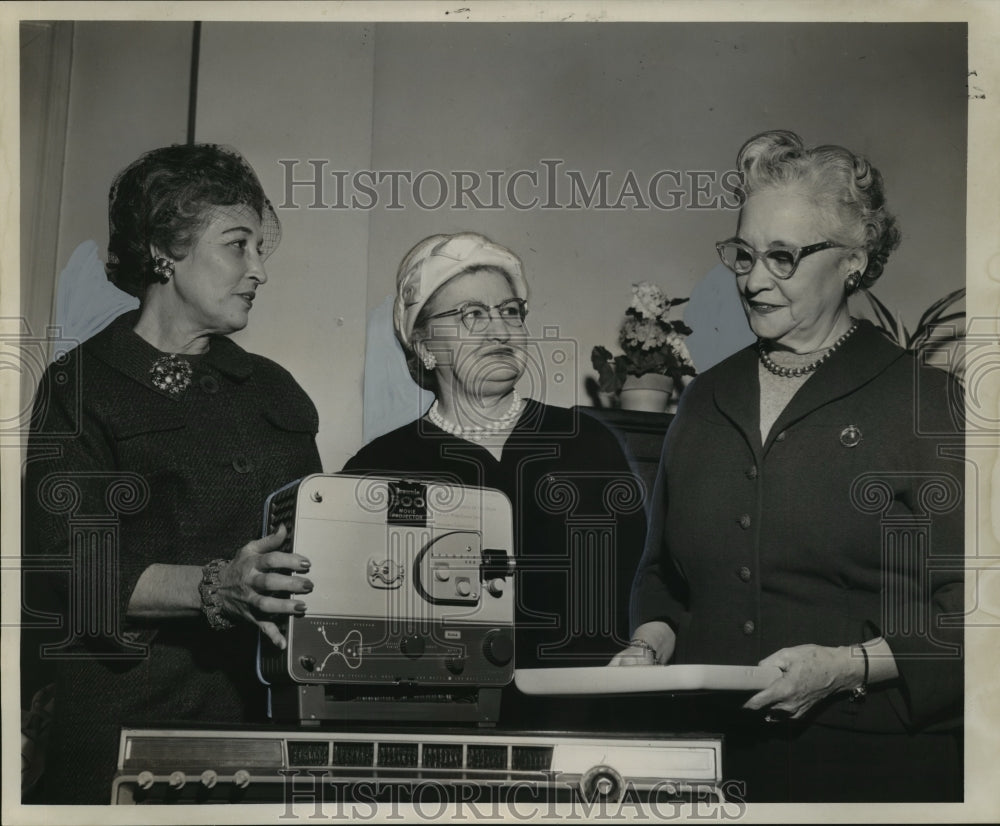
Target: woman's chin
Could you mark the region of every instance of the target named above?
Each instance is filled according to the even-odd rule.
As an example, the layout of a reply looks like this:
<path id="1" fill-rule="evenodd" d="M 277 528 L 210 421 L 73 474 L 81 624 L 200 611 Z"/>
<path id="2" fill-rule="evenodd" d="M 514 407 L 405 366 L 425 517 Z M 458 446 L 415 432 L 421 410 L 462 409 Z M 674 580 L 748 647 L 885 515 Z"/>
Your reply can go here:
<path id="1" fill-rule="evenodd" d="M 508 372 L 498 370 L 493 373 L 488 380 L 483 381 L 479 387 L 479 395 L 483 398 L 501 398 L 509 394 L 514 390 L 515 386 L 521 375 L 520 372 L 512 370 Z"/>
<path id="2" fill-rule="evenodd" d="M 512 387 L 520 379 L 524 372 L 525 366 L 522 360 L 510 357 L 492 359 L 487 363 L 479 363 L 477 373 L 480 380 L 483 384 L 496 384 L 501 385 L 509 383 Z"/>
<path id="3" fill-rule="evenodd" d="M 755 336 L 766 341 L 774 341 L 778 340 L 788 332 L 787 322 L 773 316 L 773 314 L 760 314 L 750 312 L 748 316 L 749 325 Z"/>
<path id="4" fill-rule="evenodd" d="M 249 312 L 244 312 L 241 314 L 235 314 L 227 318 L 225 322 L 216 333 L 219 335 L 229 335 L 240 331 L 246 328 L 249 322 Z"/>

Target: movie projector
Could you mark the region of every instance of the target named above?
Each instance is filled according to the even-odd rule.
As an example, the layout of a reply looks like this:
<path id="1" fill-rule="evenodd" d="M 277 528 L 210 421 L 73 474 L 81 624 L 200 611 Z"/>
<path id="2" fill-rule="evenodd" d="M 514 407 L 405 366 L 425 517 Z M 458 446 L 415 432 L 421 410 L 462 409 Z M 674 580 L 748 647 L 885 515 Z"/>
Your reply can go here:
<path id="1" fill-rule="evenodd" d="M 262 639 L 258 660 L 259 677 L 270 686 L 270 713 L 276 720 L 315 723 L 325 720 L 424 720 L 489 723 L 497 721 L 501 688 L 514 678 L 513 521 L 509 499 L 496 490 L 376 477 L 313 475 L 274 493 L 266 503 L 267 533 L 283 522 L 290 531 L 286 547 L 310 558 L 313 593 L 301 597 L 307 608 L 305 617 L 290 616 L 284 631 L 289 645 L 282 651 Z"/>
<path id="2" fill-rule="evenodd" d="M 578 731 L 522 731 L 513 718 L 497 729 L 502 689 L 512 683 L 520 693 L 567 696 L 761 689 L 779 676 L 774 668 L 708 665 L 515 669 L 515 553 L 511 502 L 499 491 L 426 480 L 366 476 L 310 475 L 272 494 L 265 505 L 265 535 L 284 523 L 290 532 L 284 548 L 309 557 L 314 591 L 304 597 L 306 615 L 289 617 L 282 628 L 288 643 L 284 651 L 261 639 L 256 671 L 269 688 L 270 726 L 179 729 L 122 729 L 113 803 L 289 801 L 307 780 L 320 790 L 343 786 L 349 796 L 372 782 L 417 793 L 426 782 L 476 796 L 526 794 L 531 798 L 618 801 L 635 791 L 653 798 L 722 798 L 722 738 L 719 734 L 621 733 L 594 731 L 595 720 L 582 720 Z"/>

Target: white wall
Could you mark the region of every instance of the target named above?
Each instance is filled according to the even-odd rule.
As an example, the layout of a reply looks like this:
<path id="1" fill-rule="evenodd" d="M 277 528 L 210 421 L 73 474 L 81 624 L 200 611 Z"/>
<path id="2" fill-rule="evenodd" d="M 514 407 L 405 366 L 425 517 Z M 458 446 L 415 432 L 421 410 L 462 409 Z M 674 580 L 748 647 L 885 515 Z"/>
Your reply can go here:
<path id="1" fill-rule="evenodd" d="M 58 244 L 58 260 L 63 267 L 76 247 L 85 240 L 95 240 L 104 256 L 108 239 L 107 205 L 109 188 L 114 176 L 144 151 L 173 143 L 183 143 L 186 135 L 192 36 L 192 23 L 160 23 L 153 25 L 131 22 L 78 22 L 74 24 L 73 53 L 62 202 Z"/>
<path id="2" fill-rule="evenodd" d="M 64 322 L 68 307 L 57 316 L 57 281 L 77 248 L 89 240 L 95 242 L 104 260 L 108 237 L 108 193 L 113 177 L 144 150 L 185 140 L 192 38 L 192 23 L 139 24 L 125 23 L 66 22 L 28 24 L 22 28 L 21 73 L 21 127 L 22 317 L 34 336 L 44 336 L 51 325 Z M 26 425 L 32 397 L 47 359 L 78 341 L 81 333 L 63 326 L 62 333 L 69 343 L 49 341 L 49 349 L 36 364 L 27 359 L 21 382 L 23 420 Z M 95 261 L 96 276 L 102 279 L 101 264 Z"/>
<path id="3" fill-rule="evenodd" d="M 232 144 L 244 154 L 257 171 L 266 192 L 278 208 L 285 201 L 282 159 L 302 159 L 296 177 L 305 178 L 311 171 L 306 159 L 328 159 L 344 168 L 370 167 L 372 80 L 375 41 L 367 25 L 268 24 L 204 24 L 203 28 L 195 140 Z M 321 414 L 319 445 L 325 469 L 338 470 L 361 444 L 362 399 L 369 216 L 360 212 L 303 209 L 278 209 L 283 228 L 282 243 L 267 263 L 268 281 L 255 305 L 248 328 L 234 338 L 248 350 L 266 355 L 289 369 L 313 399 Z M 297 189 L 292 200 L 312 204 L 312 195 Z"/>
<path id="4" fill-rule="evenodd" d="M 630 170 L 643 183 L 660 170 L 677 170 L 689 188 L 692 173 L 728 171 L 743 140 L 767 128 L 794 128 L 810 143 L 837 142 L 867 154 L 884 172 L 891 206 L 900 218 L 905 240 L 875 292 L 912 323 L 930 301 L 963 283 L 965 268 L 966 55 L 964 25 L 916 24 L 309 24 L 205 23 L 202 30 L 195 139 L 228 143 L 245 152 L 277 206 L 285 239 L 268 263 L 270 280 L 239 343 L 288 367 L 314 399 L 321 414 L 320 448 L 326 468 L 337 469 L 362 443 L 362 390 L 366 315 L 392 292 L 396 266 L 408 247 L 427 234 L 468 228 L 483 231 L 522 255 L 532 287 L 530 329 L 555 331 L 578 358 L 536 394 L 558 404 L 588 403 L 583 391 L 592 345 L 614 346 L 618 324 L 633 281 L 648 279 L 684 296 L 717 264 L 712 243 L 733 233 L 736 215 L 730 209 L 689 207 L 672 210 L 477 210 L 386 208 L 385 197 L 375 209 L 310 209 L 311 193 L 299 188 L 288 206 L 281 159 L 298 159 L 297 177 L 309 175 L 308 159 L 326 159 L 331 170 L 479 171 L 543 170 L 542 159 L 559 159 L 588 179 L 607 169 L 613 195 Z M 74 43 L 64 190 L 58 247 L 60 264 L 87 238 L 106 246 L 106 194 L 112 176 L 142 150 L 185 139 L 191 23 L 78 23 Z"/>
<path id="5" fill-rule="evenodd" d="M 561 159 L 590 179 L 600 170 L 610 170 L 615 193 L 630 169 L 642 183 L 661 170 L 722 172 L 732 168 L 742 141 L 765 129 L 790 128 L 810 143 L 839 143 L 870 156 L 886 177 L 890 207 L 897 212 L 906 238 L 875 292 L 913 322 L 929 302 L 964 282 L 965 216 L 966 67 L 964 26 L 895 25 L 637 24 L 456 25 L 429 24 L 378 26 L 373 157 L 376 168 L 420 170 L 543 170 L 540 159 Z M 578 350 L 577 380 L 547 387 L 548 398 L 558 404 L 589 403 L 582 391 L 595 343 L 615 349 L 618 324 L 635 280 L 653 280 L 675 295 L 686 295 L 718 262 L 713 243 L 733 234 L 737 215 L 727 209 L 571 210 L 428 211 L 412 208 L 373 211 L 369 307 L 391 292 L 397 262 L 413 243 L 431 232 L 472 228 L 512 247 L 523 257 L 533 292 L 530 321 L 537 335 L 542 324 L 554 325 Z"/>

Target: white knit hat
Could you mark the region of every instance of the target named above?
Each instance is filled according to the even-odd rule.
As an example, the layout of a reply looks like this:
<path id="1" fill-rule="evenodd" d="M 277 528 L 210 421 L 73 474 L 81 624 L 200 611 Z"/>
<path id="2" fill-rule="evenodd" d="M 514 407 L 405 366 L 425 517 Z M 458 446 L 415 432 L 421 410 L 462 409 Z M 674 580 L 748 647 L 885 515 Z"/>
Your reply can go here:
<path id="1" fill-rule="evenodd" d="M 401 262 L 397 275 L 397 292 L 393 309 L 393 319 L 396 336 L 405 349 L 410 347 L 413 329 L 420 311 L 434 292 L 452 278 L 472 268 L 491 266 L 501 269 L 507 276 L 516 297 L 527 300 L 528 288 L 520 260 L 512 251 L 473 231 L 448 235 L 444 234 L 431 236 L 421 241 L 410 250 Z"/>

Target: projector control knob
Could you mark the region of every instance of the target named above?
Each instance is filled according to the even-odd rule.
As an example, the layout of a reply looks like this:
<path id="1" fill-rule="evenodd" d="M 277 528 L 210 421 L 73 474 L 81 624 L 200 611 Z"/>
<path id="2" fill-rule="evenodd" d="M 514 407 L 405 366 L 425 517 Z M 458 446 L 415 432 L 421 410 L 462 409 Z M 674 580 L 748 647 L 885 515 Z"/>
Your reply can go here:
<path id="1" fill-rule="evenodd" d="M 251 777 L 249 772 L 241 769 L 235 772 L 232 782 L 238 789 L 244 789 L 248 787 L 250 783 Z"/>
<path id="2" fill-rule="evenodd" d="M 453 657 L 446 660 L 445 664 L 448 671 L 455 675 L 459 675 L 464 671 L 465 665 L 465 659 L 462 657 Z"/>
<path id="3" fill-rule="evenodd" d="M 316 663 L 314 658 L 310 656 L 301 656 L 299 660 L 301 666 L 305 671 L 311 672 L 315 669 Z"/>
<path id="4" fill-rule="evenodd" d="M 181 771 L 173 771 L 169 778 L 169 785 L 173 788 L 179 790 L 186 784 L 186 775 Z"/>
<path id="5" fill-rule="evenodd" d="M 413 635 L 402 639 L 400 643 L 400 649 L 403 654 L 411 659 L 419 659 L 425 652 L 425 639 L 421 636 Z"/>
<path id="6" fill-rule="evenodd" d="M 149 791 L 154 784 L 154 776 L 152 772 L 148 771 L 141 771 L 137 777 L 137 784 L 140 789 Z"/>
<path id="7" fill-rule="evenodd" d="M 505 666 L 513 659 L 514 650 L 513 641 L 508 632 L 497 630 L 492 630 L 486 634 L 483 643 L 483 653 L 487 660 L 495 666 Z"/>
<path id="8" fill-rule="evenodd" d="M 581 795 L 586 802 L 610 801 L 615 802 L 620 800 L 624 790 L 624 783 L 620 774 L 613 767 L 606 765 L 599 765 L 590 769 L 583 777 L 580 782 Z"/>
<path id="9" fill-rule="evenodd" d="M 202 772 L 200 779 L 201 784 L 208 789 L 212 788 L 217 784 L 218 776 L 214 770 L 209 769 Z"/>

